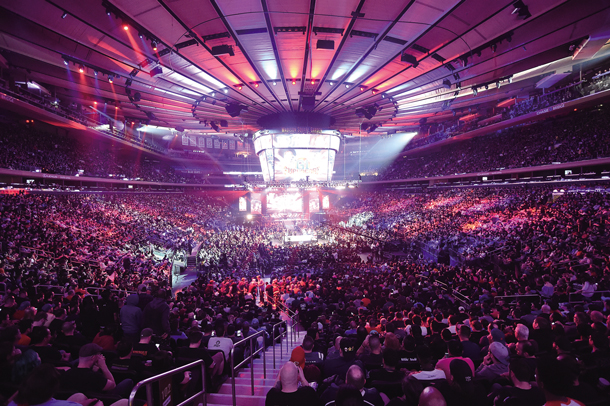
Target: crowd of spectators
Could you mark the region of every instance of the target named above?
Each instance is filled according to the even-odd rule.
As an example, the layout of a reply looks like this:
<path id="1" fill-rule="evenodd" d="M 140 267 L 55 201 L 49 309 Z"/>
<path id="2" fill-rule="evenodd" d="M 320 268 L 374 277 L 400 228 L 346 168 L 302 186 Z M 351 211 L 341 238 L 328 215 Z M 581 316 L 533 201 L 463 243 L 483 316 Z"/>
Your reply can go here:
<path id="1" fill-rule="evenodd" d="M 243 338 L 263 332 L 258 345 L 266 346 L 281 315 L 274 303 L 282 302 L 296 312 L 307 334 L 279 375 L 277 386 L 267 394 L 268 406 L 295 404 L 414 405 L 435 399 L 448 405 L 573 404 L 598 405 L 608 400 L 610 353 L 607 324 L 610 308 L 602 293 L 610 289 L 610 253 L 606 228 L 610 199 L 604 188 L 575 188 L 561 193 L 545 187 L 432 191 L 415 194 L 393 191 L 351 193 L 334 207 L 332 215 L 344 220 L 338 225 L 309 223 L 301 225 L 318 233 L 320 243 L 288 246 L 280 242 L 286 226 L 253 222 L 237 224 L 224 200 L 195 195 L 71 196 L 18 194 L 0 196 L 0 281 L 5 288 L 1 313 L 1 394 L 8 398 L 18 389 L 16 404 L 41 404 L 54 397 L 85 402 L 101 398 L 106 405 L 123 399 L 137 381 L 200 358 L 205 361 L 211 391 L 226 379 L 229 356 L 244 357 L 244 348 L 233 346 Z M 201 265 L 198 280 L 176 292 L 170 286 L 171 261 L 176 252 L 191 253 L 197 246 Z M 194 372 L 174 377 L 175 400 L 184 399 L 200 389 Z M 45 386 L 45 391 L 30 393 L 32 386 Z"/>
<path id="2" fill-rule="evenodd" d="M 577 112 L 567 117 L 545 121 L 526 126 L 513 127 L 483 137 L 479 137 L 446 146 L 439 150 L 426 151 L 397 158 L 384 172 L 382 179 L 400 179 L 458 174 L 550 164 L 554 162 L 569 162 L 610 156 L 610 134 L 609 130 L 610 116 L 606 107 L 586 112 Z"/>

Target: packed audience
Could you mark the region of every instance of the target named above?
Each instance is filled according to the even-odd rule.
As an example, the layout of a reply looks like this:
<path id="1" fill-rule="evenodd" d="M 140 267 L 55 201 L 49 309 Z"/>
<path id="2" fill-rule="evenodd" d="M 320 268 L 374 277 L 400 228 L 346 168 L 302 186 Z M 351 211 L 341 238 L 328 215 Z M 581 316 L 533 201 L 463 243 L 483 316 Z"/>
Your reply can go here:
<path id="1" fill-rule="evenodd" d="M 235 222 L 224 199 L 192 195 L 97 196 L 7 195 L 0 196 L 0 281 L 4 290 L 0 333 L 3 365 L 0 392 L 7 400 L 16 392 L 15 404 L 41 404 L 54 397 L 86 403 L 98 398 L 107 405 L 121 401 L 139 380 L 199 359 L 204 361 L 211 392 L 227 378 L 230 353 L 239 360 L 248 354 L 245 345 L 234 346 L 243 338 L 264 331 L 258 345 L 268 346 L 280 316 L 280 302 L 297 312 L 306 336 L 279 373 L 277 386 L 267 394 L 267 405 L 329 404 L 416 405 L 435 400 L 448 405 L 571 404 L 600 405 L 609 400 L 610 360 L 608 321 L 610 302 L 603 297 L 610 288 L 609 248 L 605 225 L 610 208 L 610 197 L 603 187 L 575 188 L 560 193 L 544 187 L 450 190 L 412 194 L 394 191 L 351 193 L 335 204 L 332 214 L 343 221 L 336 225 L 311 222 L 293 226 L 316 231 L 320 243 L 290 246 L 281 244 L 286 225 Z M 198 251 L 200 273 L 195 282 L 177 291 L 170 289 L 170 272 L 177 253 L 185 255 Z M 174 377 L 175 400 L 185 399 L 200 389 L 196 370 Z"/>
<path id="2" fill-rule="evenodd" d="M 610 133 L 608 129 L 610 122 L 608 110 L 604 108 L 586 112 L 578 113 L 565 117 L 525 126 L 509 128 L 484 137 L 479 137 L 453 144 L 437 151 L 425 151 L 400 158 L 390 164 L 383 175 L 383 179 L 400 179 L 448 175 L 550 164 L 554 162 L 569 162 L 610 156 Z"/>

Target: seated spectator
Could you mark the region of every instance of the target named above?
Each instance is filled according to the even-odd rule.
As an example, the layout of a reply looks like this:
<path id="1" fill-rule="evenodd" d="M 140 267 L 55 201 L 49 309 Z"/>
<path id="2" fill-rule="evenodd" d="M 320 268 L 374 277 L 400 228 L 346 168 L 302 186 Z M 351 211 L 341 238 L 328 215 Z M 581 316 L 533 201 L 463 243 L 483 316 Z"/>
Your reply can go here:
<path id="1" fill-rule="evenodd" d="M 98 345 L 91 343 L 82 347 L 79 353 L 78 365 L 64 372 L 61 378 L 61 384 L 62 390 L 75 392 L 92 393 L 109 392 L 124 397 L 128 397 L 134 384 L 130 379 L 123 380 L 120 384 L 116 384 L 113 376 L 109 370 L 101 349 Z"/>
<path id="2" fill-rule="evenodd" d="M 405 373 L 397 368 L 400 360 L 398 351 L 391 349 L 383 349 L 383 368 L 371 370 L 369 373 L 369 381 L 400 382 L 404 379 Z"/>
<path id="3" fill-rule="evenodd" d="M 61 352 L 51 345 L 52 336 L 50 331 L 47 327 L 41 326 L 37 326 L 33 328 L 30 338 L 31 338 L 31 343 L 30 348 L 37 352 L 41 359 L 42 363 L 58 363 L 62 361 L 68 361 L 70 357 L 70 354 L 65 352 Z"/>
<path id="4" fill-rule="evenodd" d="M 462 356 L 468 358 L 472 360 L 477 360 L 477 361 L 481 359 L 480 354 L 481 349 L 478 345 L 470 340 L 471 334 L 471 328 L 465 325 L 460 325 L 458 329 L 458 337 L 463 347 Z"/>
<path id="5" fill-rule="evenodd" d="M 151 359 L 154 354 L 159 351 L 158 347 L 152 342 L 153 334 L 153 330 L 149 328 L 146 328 L 141 331 L 140 337 L 140 341 L 133 345 L 133 354 L 144 357 L 144 358 Z"/>
<path id="6" fill-rule="evenodd" d="M 536 375 L 539 388 L 544 392 L 546 401 L 545 406 L 557 406 L 561 405 L 576 406 L 585 406 L 583 403 L 568 397 L 573 387 L 572 376 L 569 371 L 567 365 L 553 358 L 547 357 L 539 358 Z"/>
<path id="7" fill-rule="evenodd" d="M 418 361 L 420 365 L 421 370 L 417 372 L 413 372 L 409 375 L 416 379 L 424 381 L 437 380 L 442 379 L 446 379 L 446 376 L 443 370 L 434 368 L 436 363 L 433 357 L 432 351 L 426 347 L 420 347 L 417 351 L 417 355 Z"/>
<path id="8" fill-rule="evenodd" d="M 14 399 L 10 402 L 8 406 L 26 405 L 42 405 L 65 406 L 102 406 L 102 402 L 93 399 L 89 399 L 81 393 L 75 393 L 66 400 L 59 400 L 52 398 L 60 390 L 60 377 L 58 372 L 51 364 L 43 364 L 36 368 L 21 385 Z M 111 406 L 127 406 L 127 398 L 113 403 Z"/>
<path id="9" fill-rule="evenodd" d="M 418 406 L 448 406 L 443 396 L 439 390 L 433 387 L 426 387 L 422 392 L 420 396 Z"/>
<path id="10" fill-rule="evenodd" d="M 224 358 L 223 353 L 218 353 L 211 356 L 206 348 L 201 346 L 203 337 L 203 335 L 200 331 L 194 330 L 189 333 L 189 347 L 179 347 L 176 352 L 176 358 L 179 358 L 189 362 L 182 362 L 187 363 L 197 360 L 203 360 L 206 366 L 208 371 L 211 375 L 213 377 L 222 375 L 222 373 L 224 366 Z"/>
<path id="11" fill-rule="evenodd" d="M 326 361 L 324 365 L 324 377 L 327 378 L 334 375 L 336 375 L 341 381 L 350 367 L 357 363 L 362 366 L 361 362 L 356 360 L 356 355 L 355 340 L 345 337 L 341 339 L 340 346 L 340 357 Z"/>
<path id="12" fill-rule="evenodd" d="M 297 367 L 293 362 L 288 362 L 282 366 L 279 372 L 276 385 L 270 389 L 266 396 L 265 406 L 319 406 L 320 402 L 314 389 L 310 387 L 304 376 L 302 368 Z M 299 388 L 299 382 L 301 385 Z"/>
<path id="13" fill-rule="evenodd" d="M 138 306 L 140 299 L 140 295 L 133 293 L 126 298 L 125 304 L 120 311 L 120 320 L 124 335 L 123 340 L 130 340 L 133 344 L 139 340 L 142 323 L 142 309 Z"/>
<path id="14" fill-rule="evenodd" d="M 476 371 L 476 377 L 480 379 L 485 379 L 489 381 L 492 381 L 508 371 L 509 357 L 509 353 L 507 347 L 500 343 L 494 341 L 489 346 L 488 353 L 483 360 L 483 362 Z"/>
<path id="15" fill-rule="evenodd" d="M 144 363 L 143 365 L 142 359 L 133 358 L 133 347 L 130 341 L 120 341 L 117 346 L 117 358 L 112 361 L 109 367 L 111 373 L 118 372 L 124 372 L 133 371 L 138 374 L 142 372 L 144 368 Z"/>
<path id="16" fill-rule="evenodd" d="M 314 345 L 314 339 L 308 335 L 306 335 L 303 340 L 302 346 L 305 353 L 306 364 L 314 364 L 320 366 L 324 363 L 324 356 L 322 353 L 313 351 Z"/>
<path id="17" fill-rule="evenodd" d="M 345 383 L 351 386 L 360 392 L 364 401 L 374 406 L 384 406 L 384 403 L 377 389 L 373 388 L 365 388 L 366 380 L 366 373 L 359 365 L 352 365 L 348 370 L 345 377 Z M 337 398 L 340 387 L 333 383 L 329 388 L 327 388 L 320 398 L 323 404 L 328 404 Z"/>
<path id="18" fill-rule="evenodd" d="M 484 386 L 480 383 L 474 380 L 474 373 L 471 367 L 463 359 L 453 358 L 448 358 L 451 360 L 447 377 L 448 385 L 439 385 L 438 388 L 444 396 L 448 406 L 485 406 L 487 403 L 486 391 Z"/>
<path id="19" fill-rule="evenodd" d="M 368 335 L 357 352 L 359 356 L 360 361 L 364 364 L 365 368 L 369 370 L 378 368 L 382 366 L 383 358 L 381 348 L 381 342 L 378 334 L 373 333 Z"/>
<path id="20" fill-rule="evenodd" d="M 75 323 L 71 321 L 63 322 L 61 333 L 58 334 L 55 340 L 56 343 L 62 345 L 67 346 L 70 350 L 71 353 L 77 354 L 82 346 L 88 343 L 87 339 L 83 336 L 80 332 L 76 331 L 76 327 Z"/>
<path id="21" fill-rule="evenodd" d="M 211 337 L 208 342 L 207 348 L 210 350 L 222 350 L 224 355 L 224 359 L 228 361 L 230 359 L 230 355 L 231 351 L 234 347 L 233 342 L 230 338 L 225 338 L 225 331 L 224 322 L 221 321 L 216 324 L 215 331 L 215 336 Z"/>
<path id="22" fill-rule="evenodd" d="M 515 404 L 519 404 L 525 406 L 542 406 L 546 402 L 544 394 L 537 386 L 530 383 L 530 377 L 534 375 L 528 362 L 523 357 L 518 357 L 511 360 L 509 366 L 509 378 L 512 385 L 508 386 L 496 387 L 488 397 L 493 400 L 495 406 L 501 406 Z"/>
<path id="23" fill-rule="evenodd" d="M 475 374 L 475 368 L 472 359 L 462 357 L 463 353 L 463 349 L 462 342 L 456 340 L 452 340 L 447 343 L 448 353 L 446 357 L 439 360 L 436 364 L 436 369 L 440 369 L 444 372 L 446 376 L 449 376 L 449 366 L 453 360 L 458 359 L 465 361 L 470 367 L 473 375 Z"/>

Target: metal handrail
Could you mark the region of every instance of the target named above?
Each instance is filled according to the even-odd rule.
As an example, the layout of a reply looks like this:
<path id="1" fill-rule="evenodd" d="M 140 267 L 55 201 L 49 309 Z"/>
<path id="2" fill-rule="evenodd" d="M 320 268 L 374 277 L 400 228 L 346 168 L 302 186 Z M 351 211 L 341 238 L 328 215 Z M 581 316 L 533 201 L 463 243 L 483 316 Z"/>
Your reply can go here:
<path id="1" fill-rule="evenodd" d="M 259 331 L 257 333 L 247 337 L 236 343 L 234 345 L 230 352 L 231 371 L 232 379 L 232 398 L 233 406 L 237 406 L 236 399 L 236 388 L 235 386 L 236 370 L 248 362 L 254 359 L 254 356 L 262 351 L 263 355 L 263 378 L 266 379 L 266 356 L 265 351 L 266 347 L 265 336 L 266 331 Z M 234 365 L 234 351 L 235 347 L 245 344 L 249 341 L 250 347 L 250 355 L 237 365 Z M 254 341 L 259 337 L 263 337 L 263 346 L 254 352 Z M 254 395 L 254 365 L 252 361 L 251 366 L 251 394 Z"/>
<path id="2" fill-rule="evenodd" d="M 517 304 L 519 299 L 532 298 L 537 298 L 539 305 L 542 301 L 542 297 L 540 295 L 536 294 L 527 294 L 525 295 L 515 295 L 495 296 L 494 299 L 494 304 L 497 304 L 498 300 L 503 299 L 514 299 L 509 304 Z"/>
<path id="3" fill-rule="evenodd" d="M 288 329 L 288 324 L 286 320 L 283 320 L 273 326 L 272 330 L 273 342 L 272 340 L 273 362 L 273 368 L 276 369 L 276 360 L 275 345 L 278 338 L 280 339 L 279 344 L 280 342 L 280 355 L 282 352 L 282 342 L 281 338 L 284 337 L 288 337 L 287 331 Z M 277 336 L 276 335 L 276 327 L 278 328 L 283 324 L 285 327 L 284 331 Z M 286 344 L 286 354 L 288 351 L 288 347 Z"/>
<path id="4" fill-rule="evenodd" d="M 582 303 L 586 300 L 584 300 L 584 296 L 582 293 L 570 292 L 568 298 L 569 303 Z M 596 291 L 598 290 L 594 291 L 590 299 L 592 299 L 595 295 L 599 294 L 601 300 L 601 297 L 604 297 L 603 294 L 610 294 L 610 290 L 600 291 Z M 582 296 L 583 300 L 575 300 L 573 299 L 573 295 L 577 295 Z"/>
<path id="5" fill-rule="evenodd" d="M 185 400 L 176 406 L 183 406 L 193 401 L 198 397 L 201 396 L 203 405 L 206 405 L 205 392 L 205 365 L 203 360 L 198 360 L 191 363 L 143 380 L 137 383 L 132 390 L 128 399 L 128 406 L 133 406 L 135 397 L 138 391 L 142 386 L 146 385 L 146 389 L 147 405 L 150 406 L 154 405 L 152 383 L 159 381 L 162 379 L 193 368 L 199 365 L 201 368 L 202 389 L 191 397 Z"/>

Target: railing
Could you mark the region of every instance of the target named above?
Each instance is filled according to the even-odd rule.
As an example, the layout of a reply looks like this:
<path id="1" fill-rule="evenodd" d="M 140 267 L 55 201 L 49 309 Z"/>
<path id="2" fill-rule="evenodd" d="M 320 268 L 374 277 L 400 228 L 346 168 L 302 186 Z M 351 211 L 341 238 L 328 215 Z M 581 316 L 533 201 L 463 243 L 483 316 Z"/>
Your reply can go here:
<path id="1" fill-rule="evenodd" d="M 532 301 L 532 299 L 537 299 L 538 303 L 538 305 L 540 305 L 542 301 L 542 297 L 540 295 L 534 294 L 531 294 L 527 295 L 514 295 L 498 296 L 494 297 L 494 304 L 497 304 L 499 300 L 503 300 L 512 299 L 508 304 L 513 305 L 517 304 L 519 300 L 525 300 Z"/>
<path id="2" fill-rule="evenodd" d="M 600 300 L 604 297 L 610 297 L 610 291 L 606 290 L 607 291 L 595 291 L 590 298 L 586 298 L 582 293 L 570 293 L 569 296 L 569 303 L 584 303 L 586 299 L 595 300 Z M 578 299 L 583 299 L 581 300 L 576 300 Z"/>
<path id="3" fill-rule="evenodd" d="M 275 345 L 277 340 L 279 339 L 280 349 L 280 355 L 282 352 L 282 347 L 283 337 L 288 337 L 288 324 L 286 320 L 283 320 L 273 326 L 272 331 L 272 335 L 273 341 L 272 339 L 273 362 L 273 368 L 276 369 L 276 358 Z M 276 336 L 276 329 L 279 330 L 281 329 L 282 325 L 286 328 Z M 288 352 L 288 345 L 286 345 L 286 352 Z"/>
<path id="4" fill-rule="evenodd" d="M 235 382 L 237 369 L 241 368 L 242 366 L 251 361 L 250 365 L 251 373 L 251 394 L 254 395 L 254 366 L 253 362 L 255 355 L 261 352 L 263 353 L 263 378 L 266 379 L 266 356 L 265 352 L 266 346 L 265 337 L 266 331 L 260 331 L 234 344 L 234 346 L 231 350 L 230 357 L 232 380 L 232 398 L 233 406 L 237 406 L 236 399 L 236 384 Z M 238 365 L 234 365 L 234 351 L 235 347 L 248 343 L 250 344 L 250 355 L 242 360 Z M 255 351 L 255 344 L 259 336 L 263 338 L 263 345 L 259 349 Z"/>
<path id="5" fill-rule="evenodd" d="M 200 365 L 201 373 L 202 389 L 198 392 L 182 402 L 174 406 L 183 406 L 193 401 L 199 397 L 201 397 L 203 406 L 206 404 L 205 393 L 205 365 L 203 360 L 199 360 L 183 366 L 146 379 L 139 382 L 135 385 L 130 394 L 128 400 L 128 406 L 133 406 L 136 394 L 140 390 L 142 386 L 146 385 L 146 397 L 148 406 L 154 406 L 154 400 L 152 383 L 157 382 L 169 377 L 170 378 L 177 374 L 194 368 Z M 165 400 L 171 397 L 171 388 L 172 384 L 170 382 L 169 387 L 169 392 L 166 392 L 168 388 L 160 388 L 159 395 L 164 398 L 159 400 L 158 404 L 162 405 L 166 404 Z"/>

